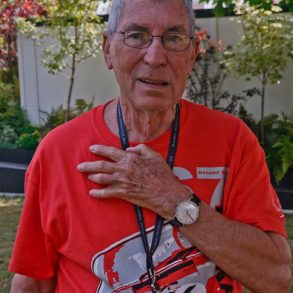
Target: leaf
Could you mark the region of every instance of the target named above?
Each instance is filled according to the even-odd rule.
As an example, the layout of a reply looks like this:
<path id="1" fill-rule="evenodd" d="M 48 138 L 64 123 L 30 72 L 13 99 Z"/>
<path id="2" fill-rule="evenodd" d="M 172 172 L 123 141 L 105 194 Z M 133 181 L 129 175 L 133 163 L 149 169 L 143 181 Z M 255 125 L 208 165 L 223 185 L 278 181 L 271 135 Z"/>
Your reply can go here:
<path id="1" fill-rule="evenodd" d="M 281 7 L 276 5 L 272 5 L 271 10 L 276 13 L 283 11 L 282 10 L 282 8 Z"/>
<path id="2" fill-rule="evenodd" d="M 223 3 L 221 1 L 217 1 L 216 5 L 215 6 L 213 11 L 214 11 L 215 16 L 220 17 L 220 16 L 224 16 L 225 14 L 225 10 L 223 6 Z"/>

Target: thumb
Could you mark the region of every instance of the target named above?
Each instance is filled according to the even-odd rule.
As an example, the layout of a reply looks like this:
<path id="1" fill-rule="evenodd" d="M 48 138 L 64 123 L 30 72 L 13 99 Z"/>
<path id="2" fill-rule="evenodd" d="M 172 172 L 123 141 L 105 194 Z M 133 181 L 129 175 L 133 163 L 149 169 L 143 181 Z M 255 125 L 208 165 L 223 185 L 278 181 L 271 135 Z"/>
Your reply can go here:
<path id="1" fill-rule="evenodd" d="M 144 144 L 140 144 L 134 147 L 129 147 L 125 150 L 128 152 L 134 153 L 142 156 L 146 156 L 146 157 L 150 156 L 154 154 L 154 151 L 150 148 Z"/>

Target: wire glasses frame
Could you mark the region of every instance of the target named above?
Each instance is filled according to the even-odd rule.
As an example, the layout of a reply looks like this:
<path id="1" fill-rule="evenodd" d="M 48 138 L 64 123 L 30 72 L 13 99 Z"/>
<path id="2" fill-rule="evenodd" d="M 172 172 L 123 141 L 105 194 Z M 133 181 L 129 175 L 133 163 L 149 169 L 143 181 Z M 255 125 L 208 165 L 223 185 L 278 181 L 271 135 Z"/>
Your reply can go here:
<path id="1" fill-rule="evenodd" d="M 184 51 L 188 49 L 192 40 L 196 38 L 183 33 L 167 32 L 161 36 L 153 36 L 150 32 L 142 31 L 127 31 L 125 32 L 121 31 L 117 33 L 123 34 L 123 40 L 125 45 L 132 48 L 141 49 L 149 47 L 152 43 L 154 37 L 161 38 L 162 44 L 165 49 L 169 51 L 173 51 L 177 52 Z"/>

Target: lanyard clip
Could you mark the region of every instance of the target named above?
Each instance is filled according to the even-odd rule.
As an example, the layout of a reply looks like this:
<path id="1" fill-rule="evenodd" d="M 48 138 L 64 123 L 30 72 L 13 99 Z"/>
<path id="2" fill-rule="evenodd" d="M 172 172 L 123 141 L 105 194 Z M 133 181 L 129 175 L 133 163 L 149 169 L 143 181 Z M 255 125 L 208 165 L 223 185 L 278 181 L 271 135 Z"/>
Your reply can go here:
<path id="1" fill-rule="evenodd" d="M 156 283 L 152 283 L 150 286 L 151 286 L 152 292 L 160 292 L 160 288 L 159 287 Z"/>
<path id="2" fill-rule="evenodd" d="M 152 292 L 160 292 L 160 288 L 158 284 L 156 282 L 156 276 L 154 271 L 150 268 L 148 271 L 149 277 L 151 282 L 150 286 L 152 290 Z"/>

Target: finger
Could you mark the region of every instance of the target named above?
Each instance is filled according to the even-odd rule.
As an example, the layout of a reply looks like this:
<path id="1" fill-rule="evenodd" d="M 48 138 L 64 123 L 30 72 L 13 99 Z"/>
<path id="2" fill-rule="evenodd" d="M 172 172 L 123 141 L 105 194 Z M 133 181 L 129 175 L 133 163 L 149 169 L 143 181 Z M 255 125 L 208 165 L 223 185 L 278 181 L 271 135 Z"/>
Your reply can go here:
<path id="1" fill-rule="evenodd" d="M 125 151 L 122 150 L 115 147 L 100 145 L 93 145 L 89 148 L 91 152 L 97 155 L 104 157 L 109 158 L 112 160 L 117 162 L 118 161 L 122 159 L 126 155 Z"/>
<path id="2" fill-rule="evenodd" d="M 144 144 L 140 144 L 134 147 L 129 147 L 125 150 L 128 152 L 135 153 L 142 156 L 152 156 L 156 154 L 157 153 L 150 148 Z"/>
<path id="3" fill-rule="evenodd" d="M 161 155 L 162 154 L 160 154 L 153 150 L 149 147 L 144 144 L 140 144 L 135 147 L 130 147 L 126 149 L 126 152 L 130 153 L 134 153 L 141 156 L 142 157 L 150 159 L 163 159 Z"/>
<path id="4" fill-rule="evenodd" d="M 112 198 L 114 197 L 119 198 L 119 192 L 112 187 L 110 186 L 107 187 L 102 189 L 93 189 L 89 191 L 90 196 L 97 198 Z"/>
<path id="5" fill-rule="evenodd" d="M 92 174 L 88 176 L 88 179 L 93 182 L 99 184 L 104 185 L 108 185 L 113 184 L 114 180 L 113 175 L 105 174 Z"/>
<path id="6" fill-rule="evenodd" d="M 103 199 L 112 198 L 117 198 L 125 200 L 135 205 L 148 208 L 146 204 L 143 202 L 134 198 L 126 197 L 123 194 L 123 192 L 121 192 L 115 188 L 113 188 L 110 186 L 103 189 L 93 189 L 89 191 L 89 195 L 95 198 Z"/>
<path id="7" fill-rule="evenodd" d="M 104 161 L 100 160 L 102 161 L 86 162 L 80 163 L 77 167 L 77 169 L 81 172 L 89 173 L 92 172 L 98 172 L 109 173 L 113 173 L 117 167 L 115 163 Z"/>

